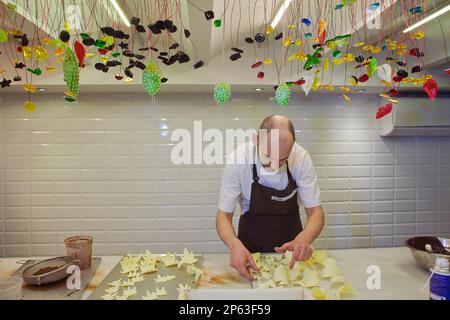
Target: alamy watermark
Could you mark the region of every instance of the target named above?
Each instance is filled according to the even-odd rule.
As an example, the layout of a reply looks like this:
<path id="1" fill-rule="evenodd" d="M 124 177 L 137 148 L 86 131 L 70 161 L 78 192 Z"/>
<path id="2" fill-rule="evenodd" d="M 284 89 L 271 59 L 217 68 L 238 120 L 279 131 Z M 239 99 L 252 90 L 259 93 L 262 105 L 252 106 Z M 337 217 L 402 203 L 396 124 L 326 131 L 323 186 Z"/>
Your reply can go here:
<path id="1" fill-rule="evenodd" d="M 227 129 L 223 131 L 216 128 L 210 128 L 204 131 L 202 121 L 194 121 L 193 135 L 188 129 L 180 128 L 173 131 L 171 135 L 171 141 L 176 143 L 173 147 L 171 153 L 171 160 L 176 165 L 199 165 L 203 164 L 210 165 L 237 164 L 251 164 L 256 163 L 256 153 L 252 149 L 248 150 L 247 157 L 240 157 L 233 151 L 238 147 L 249 142 L 263 141 L 265 143 L 258 143 L 258 150 L 260 154 L 269 155 L 268 159 L 278 159 L 280 153 L 279 146 L 279 129 L 273 129 L 269 131 L 265 129 L 255 130 L 257 129 Z"/>

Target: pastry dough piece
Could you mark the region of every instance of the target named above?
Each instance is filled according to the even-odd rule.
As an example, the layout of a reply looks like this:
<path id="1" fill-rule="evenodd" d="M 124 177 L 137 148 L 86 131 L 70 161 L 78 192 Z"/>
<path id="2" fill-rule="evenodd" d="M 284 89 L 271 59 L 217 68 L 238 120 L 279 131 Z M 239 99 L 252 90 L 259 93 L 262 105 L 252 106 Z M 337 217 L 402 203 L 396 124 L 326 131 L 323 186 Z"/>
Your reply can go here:
<path id="1" fill-rule="evenodd" d="M 122 287 L 130 287 L 134 285 L 134 283 L 133 278 L 131 278 L 127 280 L 122 283 Z"/>
<path id="2" fill-rule="evenodd" d="M 119 287 L 121 285 L 122 281 L 122 279 L 119 279 L 110 283 L 107 284 L 110 286 L 115 287 Z"/>
<path id="3" fill-rule="evenodd" d="M 163 283 L 169 281 L 170 281 L 176 278 L 176 276 L 172 275 L 170 275 L 162 276 L 158 274 L 156 279 L 153 280 L 157 283 Z"/>
<path id="4" fill-rule="evenodd" d="M 116 298 L 116 296 L 117 295 L 108 293 L 102 296 L 101 297 L 102 300 L 115 300 Z"/>
<path id="5" fill-rule="evenodd" d="M 169 253 L 165 255 L 160 257 L 160 258 L 163 263 L 165 267 L 170 267 L 175 266 L 177 265 L 177 261 L 176 256 L 175 254 L 171 254 Z"/>
<path id="6" fill-rule="evenodd" d="M 132 278 L 133 282 L 136 283 L 143 282 L 144 280 L 144 276 L 143 278 L 142 274 L 138 274 L 138 275 L 135 276 L 137 277 Z"/>
<path id="7" fill-rule="evenodd" d="M 331 277 L 339 275 L 339 270 L 337 266 L 336 262 L 334 258 L 328 258 L 324 260 L 322 264 L 323 264 L 322 274 L 322 278 L 331 278 Z"/>
<path id="8" fill-rule="evenodd" d="M 159 296 L 158 297 L 166 296 L 167 294 L 167 292 L 165 288 L 163 287 L 161 288 L 156 288 L 155 294 Z"/>
<path id="9" fill-rule="evenodd" d="M 187 300 L 188 298 L 188 294 L 191 289 L 187 284 L 185 285 L 179 284 L 179 286 L 177 290 L 179 293 L 178 300 Z"/>
<path id="10" fill-rule="evenodd" d="M 188 265 L 186 269 L 186 272 L 191 275 L 195 275 L 194 281 L 197 282 L 204 274 L 202 270 L 192 265 Z"/>
<path id="11" fill-rule="evenodd" d="M 186 247 L 180 260 L 177 264 L 177 267 L 180 268 L 183 264 L 192 265 L 198 261 L 193 252 L 189 252 L 189 251 Z"/>
<path id="12" fill-rule="evenodd" d="M 112 294 L 111 295 L 117 294 L 117 293 L 119 289 L 119 287 L 110 287 L 106 289 L 105 288 L 105 292 L 108 294 Z"/>
<path id="13" fill-rule="evenodd" d="M 320 279 L 316 271 L 309 268 L 305 268 L 303 275 L 303 278 L 300 283 L 303 287 L 308 288 L 316 287 L 320 286 Z"/>
<path id="14" fill-rule="evenodd" d="M 130 288 L 125 288 L 122 293 L 122 296 L 125 296 L 129 297 L 133 296 L 137 294 L 137 289 L 134 287 L 128 287 Z"/>
<path id="15" fill-rule="evenodd" d="M 142 297 L 142 300 L 156 300 L 160 297 L 155 293 L 151 293 L 147 290 L 146 294 L 147 295 Z"/>

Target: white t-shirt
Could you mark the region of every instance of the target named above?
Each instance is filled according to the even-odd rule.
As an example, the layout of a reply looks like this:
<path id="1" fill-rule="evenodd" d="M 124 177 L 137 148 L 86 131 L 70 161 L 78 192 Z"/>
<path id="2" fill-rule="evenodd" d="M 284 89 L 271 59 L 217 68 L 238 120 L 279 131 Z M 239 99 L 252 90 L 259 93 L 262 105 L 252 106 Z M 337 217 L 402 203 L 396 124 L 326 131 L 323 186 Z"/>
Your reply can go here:
<path id="1" fill-rule="evenodd" d="M 255 151 L 253 143 L 249 142 L 242 145 L 235 150 L 229 156 L 236 160 L 234 163 L 226 165 L 223 173 L 219 201 L 219 209 L 225 212 L 234 213 L 238 200 L 244 214 L 249 210 L 251 194 L 251 186 L 253 182 L 251 156 Z M 317 174 L 315 170 L 309 153 L 299 145 L 295 143 L 288 159 L 289 170 L 298 187 L 298 202 L 306 208 L 312 208 L 320 205 L 320 191 L 317 180 Z M 284 190 L 288 184 L 287 167 L 285 163 L 276 173 L 271 172 L 267 172 L 261 164 L 258 157 L 256 157 L 256 165 L 260 184 L 279 190 Z"/>

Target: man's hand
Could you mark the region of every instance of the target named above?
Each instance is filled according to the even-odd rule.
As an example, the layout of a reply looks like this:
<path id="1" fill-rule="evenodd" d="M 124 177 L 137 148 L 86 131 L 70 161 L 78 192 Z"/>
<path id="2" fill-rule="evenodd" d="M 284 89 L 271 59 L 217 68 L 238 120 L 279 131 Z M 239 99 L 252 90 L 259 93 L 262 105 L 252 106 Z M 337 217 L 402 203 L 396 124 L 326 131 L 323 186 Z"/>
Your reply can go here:
<path id="1" fill-rule="evenodd" d="M 305 237 L 303 233 L 300 233 L 295 239 L 282 245 L 281 247 L 276 247 L 275 250 L 278 253 L 283 253 L 287 250 L 293 252 L 292 258 L 289 265 L 289 268 L 292 269 L 297 261 L 304 261 L 309 259 L 313 253 L 313 249 L 309 240 Z"/>
<path id="2" fill-rule="evenodd" d="M 254 277 L 249 273 L 248 266 L 249 266 L 256 271 L 260 271 L 256 264 L 251 254 L 245 247 L 240 240 L 236 239 L 236 240 L 230 247 L 230 266 L 236 269 L 239 274 L 247 279 L 254 280 Z"/>

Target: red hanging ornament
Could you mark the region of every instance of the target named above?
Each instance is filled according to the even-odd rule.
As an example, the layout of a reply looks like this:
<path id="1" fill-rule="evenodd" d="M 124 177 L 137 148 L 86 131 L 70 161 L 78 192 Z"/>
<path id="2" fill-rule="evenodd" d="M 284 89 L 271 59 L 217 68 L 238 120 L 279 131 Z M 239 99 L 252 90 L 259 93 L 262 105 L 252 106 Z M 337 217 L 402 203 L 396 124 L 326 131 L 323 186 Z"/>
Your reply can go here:
<path id="1" fill-rule="evenodd" d="M 326 36 L 326 31 L 323 31 L 318 37 L 320 45 L 320 46 L 324 47 L 323 46 L 325 42 Z"/>
<path id="2" fill-rule="evenodd" d="M 258 72 L 257 77 L 259 79 L 264 79 L 265 73 L 263 72 Z"/>
<path id="3" fill-rule="evenodd" d="M 391 103 L 387 103 L 379 108 L 376 115 L 376 119 L 380 119 L 391 113 L 393 109 L 393 104 Z"/>
<path id="4" fill-rule="evenodd" d="M 294 84 L 298 86 L 303 84 L 307 82 L 303 79 L 300 79 L 294 82 Z"/>
<path id="5" fill-rule="evenodd" d="M 77 40 L 76 40 L 74 44 L 74 50 L 79 62 L 80 67 L 84 68 L 85 66 L 84 61 L 86 54 L 86 50 L 83 44 Z"/>
<path id="6" fill-rule="evenodd" d="M 363 82 L 363 83 L 368 81 L 369 80 L 369 76 L 367 74 L 363 74 L 358 80 L 360 81 L 358 82 Z"/>
<path id="7" fill-rule="evenodd" d="M 423 86 L 424 90 L 427 94 L 430 100 L 434 101 L 436 99 L 438 91 L 438 87 L 437 82 L 433 79 L 428 79 Z"/>
<path id="8" fill-rule="evenodd" d="M 121 75 L 117 75 L 116 74 L 115 79 L 119 81 L 122 80 L 123 80 L 124 77 Z"/>
<path id="9" fill-rule="evenodd" d="M 256 62 L 258 63 L 254 63 L 251 67 L 253 69 L 260 67 L 263 63 L 261 62 Z"/>
<path id="10" fill-rule="evenodd" d="M 392 88 L 389 92 L 388 94 L 390 97 L 394 97 L 398 95 L 398 90 L 394 88 Z"/>
<path id="11" fill-rule="evenodd" d="M 98 49 L 98 52 L 103 55 L 106 55 L 108 53 L 108 49 L 102 48 L 103 49 Z"/>

